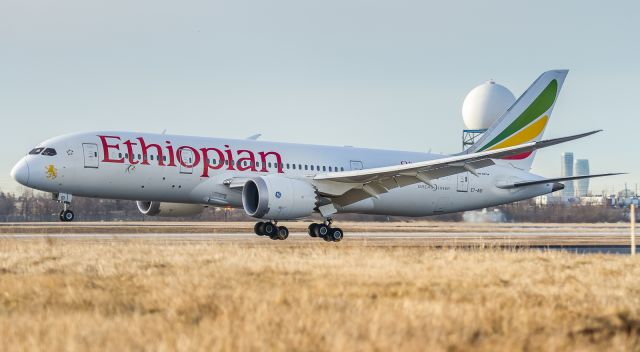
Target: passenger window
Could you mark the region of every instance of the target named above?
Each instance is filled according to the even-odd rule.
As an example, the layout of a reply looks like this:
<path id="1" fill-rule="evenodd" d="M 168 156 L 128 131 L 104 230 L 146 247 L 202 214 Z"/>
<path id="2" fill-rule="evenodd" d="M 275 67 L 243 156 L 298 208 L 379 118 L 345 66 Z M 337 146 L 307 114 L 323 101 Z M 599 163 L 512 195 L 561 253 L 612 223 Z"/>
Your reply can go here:
<path id="1" fill-rule="evenodd" d="M 225 160 L 225 165 L 228 165 L 229 161 L 228 163 L 228 160 Z"/>
<path id="2" fill-rule="evenodd" d="M 128 158 L 128 153 L 123 154 L 125 155 L 125 158 Z"/>
<path id="3" fill-rule="evenodd" d="M 163 156 L 163 161 L 166 161 L 166 156 Z"/>
<path id="4" fill-rule="evenodd" d="M 311 165 L 311 171 L 314 171 L 314 167 L 315 166 Z"/>
<path id="5" fill-rule="evenodd" d="M 322 168 L 324 173 L 325 170 L 326 172 L 326 166 L 324 166 Z"/>
<path id="6" fill-rule="evenodd" d="M 305 164 L 304 168 L 306 169 L 304 170 L 308 170 L 308 165 Z"/>
<path id="7" fill-rule="evenodd" d="M 51 156 L 55 156 L 57 154 L 55 150 L 56 149 L 50 148 L 46 148 L 42 153 L 42 155 Z"/>
<path id="8" fill-rule="evenodd" d="M 286 167 L 288 170 L 289 168 L 289 164 L 287 162 Z"/>
<path id="9" fill-rule="evenodd" d="M 118 153 L 118 158 L 121 159 L 122 157 L 122 153 Z"/>
<path id="10" fill-rule="evenodd" d="M 154 159 L 153 155 L 150 155 L 150 160 L 153 161 Z"/>
<path id="11" fill-rule="evenodd" d="M 329 167 L 329 171 L 331 172 L 332 171 L 332 167 L 330 165 Z"/>
<path id="12" fill-rule="evenodd" d="M 269 169 L 270 168 L 272 167 L 272 163 L 270 161 L 268 164 Z"/>
<path id="13" fill-rule="evenodd" d="M 31 150 L 28 154 L 32 155 L 36 155 L 41 153 L 44 149 L 45 148 L 35 148 Z"/>
<path id="14" fill-rule="evenodd" d="M 341 171 L 344 171 L 344 167 L 341 167 Z"/>
<path id="15" fill-rule="evenodd" d="M 138 154 L 137 157 L 140 161 L 142 159 L 140 154 Z"/>
<path id="16" fill-rule="evenodd" d="M 292 164 L 293 169 L 296 169 L 296 164 Z"/>

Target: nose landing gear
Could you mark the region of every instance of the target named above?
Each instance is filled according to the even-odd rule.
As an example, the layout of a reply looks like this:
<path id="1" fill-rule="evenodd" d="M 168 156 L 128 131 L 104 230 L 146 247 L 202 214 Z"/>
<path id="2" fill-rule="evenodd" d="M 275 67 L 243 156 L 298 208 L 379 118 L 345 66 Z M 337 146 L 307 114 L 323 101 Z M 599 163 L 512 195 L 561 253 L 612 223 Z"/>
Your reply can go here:
<path id="1" fill-rule="evenodd" d="M 73 221 L 75 219 L 75 215 L 73 212 L 73 211 L 66 209 L 68 210 L 62 210 L 59 214 L 60 221 L 67 222 Z"/>
<path id="2" fill-rule="evenodd" d="M 54 195 L 54 199 L 63 204 L 63 210 L 59 212 L 59 217 L 60 221 L 67 222 L 73 221 L 75 219 L 75 215 L 73 211 L 69 209 L 71 205 L 72 194 L 61 193 L 60 194 Z"/>

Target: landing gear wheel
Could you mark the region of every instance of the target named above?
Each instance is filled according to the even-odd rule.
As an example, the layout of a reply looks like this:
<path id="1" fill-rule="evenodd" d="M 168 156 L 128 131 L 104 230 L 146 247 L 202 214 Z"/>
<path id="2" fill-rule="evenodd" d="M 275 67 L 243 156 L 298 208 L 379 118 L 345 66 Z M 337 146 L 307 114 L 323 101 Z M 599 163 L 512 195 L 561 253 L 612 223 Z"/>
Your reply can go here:
<path id="1" fill-rule="evenodd" d="M 270 237 L 271 238 L 272 238 L 277 234 L 278 230 L 278 229 L 275 224 L 274 224 L 270 222 L 265 222 L 263 226 L 262 227 L 262 234 Z"/>
<path id="2" fill-rule="evenodd" d="M 255 234 L 259 236 L 263 236 L 264 234 L 264 222 L 257 222 L 254 226 L 254 230 Z"/>
<path id="3" fill-rule="evenodd" d="M 319 225 L 315 223 L 313 223 L 309 225 L 308 230 L 308 234 L 312 237 L 317 237 L 316 231 L 316 227 Z"/>
<path id="4" fill-rule="evenodd" d="M 59 214 L 59 220 L 61 221 L 65 221 L 64 217 L 63 216 L 64 210 L 61 210 Z"/>
<path id="5" fill-rule="evenodd" d="M 60 213 L 60 217 L 62 221 L 69 222 L 74 220 L 75 218 L 75 217 L 74 213 L 70 210 L 64 210 Z"/>
<path id="6" fill-rule="evenodd" d="M 339 228 L 332 228 L 329 235 L 326 237 L 330 237 L 331 239 L 331 241 L 337 242 L 341 241 L 344 235 L 341 229 Z"/>
<path id="7" fill-rule="evenodd" d="M 323 238 L 329 234 L 330 227 L 324 224 L 316 224 L 315 231 L 316 237 L 321 237 Z"/>
<path id="8" fill-rule="evenodd" d="M 277 234 L 275 237 L 279 240 L 283 240 L 287 239 L 289 235 L 289 231 L 286 227 L 282 226 L 281 226 L 279 227 L 278 228 Z"/>

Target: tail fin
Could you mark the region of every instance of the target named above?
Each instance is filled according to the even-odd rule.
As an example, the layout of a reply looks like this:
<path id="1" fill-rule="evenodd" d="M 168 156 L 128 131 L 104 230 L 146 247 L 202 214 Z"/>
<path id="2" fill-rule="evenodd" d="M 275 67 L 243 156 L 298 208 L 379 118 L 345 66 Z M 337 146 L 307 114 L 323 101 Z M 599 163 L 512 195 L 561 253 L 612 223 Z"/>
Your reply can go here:
<path id="1" fill-rule="evenodd" d="M 556 101 L 568 70 L 554 70 L 543 73 L 533 83 L 501 117 L 493 124 L 475 144 L 468 149 L 465 153 L 472 153 L 515 146 L 524 143 L 541 140 Z M 531 167 L 536 151 L 508 157 L 509 162 L 515 167 L 528 171 Z"/>

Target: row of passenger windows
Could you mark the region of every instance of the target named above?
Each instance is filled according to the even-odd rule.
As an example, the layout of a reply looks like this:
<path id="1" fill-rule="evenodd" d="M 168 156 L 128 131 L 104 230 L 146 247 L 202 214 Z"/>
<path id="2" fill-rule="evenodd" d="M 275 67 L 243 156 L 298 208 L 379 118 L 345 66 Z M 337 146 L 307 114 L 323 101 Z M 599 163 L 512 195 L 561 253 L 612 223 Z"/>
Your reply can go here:
<path id="1" fill-rule="evenodd" d="M 311 171 L 321 171 L 325 172 L 327 171 L 331 172 L 344 171 L 344 167 L 330 166 L 323 166 L 317 165 L 285 163 L 281 163 L 279 168 L 286 169 L 300 170 Z M 247 167 L 251 164 L 246 161 L 236 161 L 234 165 Z M 277 163 L 268 162 L 267 164 L 268 168 L 274 168 L 278 167 Z M 210 165 L 217 165 L 219 164 L 216 159 L 209 159 L 208 161 Z M 142 161 L 143 157 L 142 154 L 137 154 L 137 159 Z M 148 159 L 152 161 L 154 160 L 154 155 L 149 155 Z M 190 157 L 189 160 L 185 160 L 186 163 L 190 164 L 193 162 Z M 259 168 L 260 166 L 260 162 L 256 162 L 254 167 Z M 124 153 L 124 158 L 128 160 L 128 153 Z M 165 163 L 167 160 L 167 156 L 163 156 L 162 158 Z M 225 159 L 224 164 L 229 166 L 229 161 Z M 119 153 L 118 158 L 123 158 L 123 153 Z M 133 155 L 133 158 L 136 159 L 136 155 Z M 147 160 L 146 156 L 143 160 Z M 156 160 L 160 158 L 157 156 Z"/>

